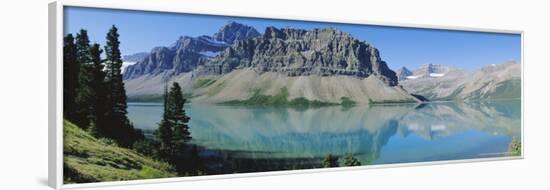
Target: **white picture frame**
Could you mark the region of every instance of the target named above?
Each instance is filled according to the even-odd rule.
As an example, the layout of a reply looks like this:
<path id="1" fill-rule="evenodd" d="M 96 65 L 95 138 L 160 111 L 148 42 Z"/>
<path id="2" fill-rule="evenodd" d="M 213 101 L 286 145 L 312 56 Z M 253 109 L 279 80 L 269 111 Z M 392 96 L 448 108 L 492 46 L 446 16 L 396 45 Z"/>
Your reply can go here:
<path id="1" fill-rule="evenodd" d="M 48 103 L 49 101 L 48 110 L 48 146 L 49 186 L 55 189 L 67 189 L 97 187 L 125 185 L 132 185 L 207 180 L 265 176 L 337 171 L 345 171 L 381 168 L 416 166 L 440 164 L 505 160 L 523 159 L 525 155 L 523 132 L 524 94 L 524 76 L 523 72 L 525 66 L 523 52 L 524 32 L 517 30 L 510 30 L 433 25 L 424 25 L 401 23 L 388 23 L 365 20 L 332 20 L 319 18 L 303 17 L 292 17 L 283 14 L 277 15 L 266 14 L 264 15 L 253 15 L 244 13 L 232 12 L 228 10 L 224 12 L 196 10 L 183 7 L 175 7 L 153 8 L 145 7 L 138 4 L 96 3 L 92 1 L 82 1 L 60 0 L 49 4 L 48 33 L 49 42 L 48 51 L 48 70 L 49 74 L 48 81 Z M 480 32 L 490 32 L 512 34 L 520 34 L 522 39 L 521 52 L 521 62 L 522 72 L 521 81 L 522 85 L 521 130 L 522 139 L 521 137 L 522 152 L 521 156 L 490 158 L 412 163 L 389 164 L 353 167 L 346 167 L 322 169 L 295 170 L 289 171 L 276 171 L 255 173 L 233 174 L 189 177 L 182 177 L 159 179 L 154 179 L 108 182 L 91 183 L 87 184 L 63 184 L 63 116 L 62 112 L 63 104 L 62 91 L 63 81 L 62 70 L 63 62 L 63 27 L 64 21 L 63 9 L 67 6 L 102 8 L 162 12 L 179 13 L 202 14 L 220 16 L 232 16 L 308 21 L 355 24 L 360 24 L 418 28 L 453 30 Z"/>

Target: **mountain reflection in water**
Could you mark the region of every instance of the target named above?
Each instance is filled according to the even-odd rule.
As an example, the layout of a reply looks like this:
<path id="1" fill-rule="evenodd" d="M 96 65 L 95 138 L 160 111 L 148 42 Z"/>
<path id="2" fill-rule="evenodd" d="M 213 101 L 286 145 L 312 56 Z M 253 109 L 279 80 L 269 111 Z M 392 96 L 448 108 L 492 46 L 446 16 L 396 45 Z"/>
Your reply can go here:
<path id="1" fill-rule="evenodd" d="M 334 106 L 314 108 L 230 106 L 198 104 L 187 104 L 186 111 L 191 118 L 189 125 L 193 139 L 190 142 L 201 147 L 201 156 L 206 160 L 210 168 L 217 168 L 218 173 L 248 172 L 320 167 L 323 158 L 330 154 L 342 157 L 346 154 L 351 154 L 363 164 L 401 163 L 444 160 L 479 158 L 504 156 L 512 137 L 520 138 L 521 128 L 521 104 L 519 100 L 507 101 L 477 102 L 443 102 L 439 103 L 361 106 L 348 107 Z M 148 130 L 156 129 L 162 110 L 162 104 L 129 103 L 129 117 L 136 127 Z"/>

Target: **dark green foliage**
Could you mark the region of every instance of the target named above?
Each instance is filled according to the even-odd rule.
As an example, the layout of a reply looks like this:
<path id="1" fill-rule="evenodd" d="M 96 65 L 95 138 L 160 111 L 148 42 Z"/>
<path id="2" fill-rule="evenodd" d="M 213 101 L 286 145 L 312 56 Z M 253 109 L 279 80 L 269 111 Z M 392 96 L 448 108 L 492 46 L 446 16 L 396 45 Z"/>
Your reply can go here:
<path id="1" fill-rule="evenodd" d="M 194 144 L 191 148 L 190 157 L 189 162 L 191 175 L 201 175 L 205 170 L 205 165 L 200 157 L 197 146 L 195 145 Z"/>
<path id="2" fill-rule="evenodd" d="M 273 96 L 269 95 L 261 95 L 260 90 L 256 90 L 253 95 L 249 99 L 243 100 L 236 100 L 224 102 L 223 104 L 232 105 L 258 106 L 283 106 L 304 107 L 315 107 L 328 106 L 339 105 L 336 103 L 327 102 L 323 102 L 316 100 L 309 100 L 305 98 L 301 97 L 293 99 L 289 101 L 288 98 L 288 91 L 286 87 L 281 88 L 279 93 Z"/>
<path id="3" fill-rule="evenodd" d="M 77 61 L 77 51 L 76 46 L 74 42 L 74 38 L 72 34 L 67 34 L 64 39 L 63 58 L 63 101 L 64 117 L 72 121 L 73 121 L 77 118 L 76 113 L 77 106 L 76 105 L 75 99 L 77 95 L 78 81 L 79 68 L 79 64 Z"/>
<path id="4" fill-rule="evenodd" d="M 65 109 L 65 117 L 85 129 L 96 138 L 105 145 L 120 146 L 126 148 L 131 148 L 144 155 L 167 161 L 174 166 L 180 175 L 202 175 L 206 169 L 196 146 L 190 147 L 185 145 L 191 138 L 188 123 L 190 119 L 185 113 L 184 106 L 186 100 L 181 88 L 177 83 L 173 84 L 168 92 L 167 88 L 163 98 L 165 107 L 163 118 L 159 124 L 159 128 L 155 131 L 156 139 L 146 139 L 142 130 L 135 129 L 127 117 L 127 99 L 121 73 L 122 62 L 117 29 L 114 25 L 106 36 L 107 42 L 104 48 L 106 54 L 105 60 L 101 60 L 102 51 L 98 43 L 90 46 L 87 31 L 81 30 L 75 41 L 70 34 L 65 37 L 64 52 L 64 71 L 65 75 L 64 86 L 65 105 L 69 107 Z M 82 176 L 69 168 L 65 168 L 68 177 L 77 181 L 85 181 L 89 180 L 86 176 Z M 142 168 L 139 175 L 157 175 L 159 171 L 149 168 Z M 86 157 L 86 152 L 77 156 Z"/>
<path id="5" fill-rule="evenodd" d="M 371 99 L 369 99 L 369 103 L 370 105 L 379 104 L 394 104 L 411 103 L 417 103 L 417 101 L 412 99 L 402 100 L 387 100 L 379 101 L 375 101 Z"/>
<path id="6" fill-rule="evenodd" d="M 253 95 L 253 96 L 246 100 L 242 101 L 234 102 L 238 104 L 251 105 L 261 105 L 259 106 L 268 105 L 283 105 L 287 104 L 288 90 L 285 88 L 281 88 L 280 93 L 277 94 L 273 96 L 267 95 L 261 95 L 260 90 L 256 90 Z"/>
<path id="7" fill-rule="evenodd" d="M 288 90 L 284 87 L 285 88 L 281 88 L 281 92 L 273 96 L 267 95 L 262 95 L 260 91 L 261 90 L 255 90 L 253 96 L 246 100 L 237 100 L 225 102 L 224 104 L 235 105 L 239 105 L 258 106 L 279 105 L 284 105 L 288 104 L 287 98 L 288 96 Z"/>
<path id="8" fill-rule="evenodd" d="M 136 151 L 137 152 L 150 157 L 154 157 L 158 155 L 158 151 L 157 150 L 158 144 L 156 141 L 149 139 L 145 139 L 138 141 L 133 144 L 132 149 Z"/>
<path id="9" fill-rule="evenodd" d="M 356 102 L 352 100 L 348 97 L 341 97 L 341 105 L 345 107 L 349 107 L 357 105 L 356 104 Z"/>
<path id="10" fill-rule="evenodd" d="M 337 103 L 325 102 L 324 102 L 317 100 L 309 100 L 303 97 L 298 97 L 300 98 L 296 98 L 289 101 L 286 105 L 296 107 L 316 107 L 329 106 L 333 106 L 338 105 Z"/>
<path id="11" fill-rule="evenodd" d="M 174 137 L 173 131 L 169 123 L 164 119 L 159 123 L 159 126 L 156 132 L 155 131 L 158 141 L 159 139 L 159 157 L 164 158 L 168 158 L 175 154 L 175 145 L 173 142 L 173 135 Z M 169 159 L 164 159 L 167 160 Z"/>
<path id="12" fill-rule="evenodd" d="M 113 25 L 107 34 L 107 40 L 105 48 L 106 58 L 105 62 L 106 66 L 106 78 L 105 78 L 107 90 L 106 96 L 107 98 L 106 105 L 107 109 L 105 112 L 105 123 L 104 127 L 105 131 L 104 133 L 107 137 L 115 139 L 121 146 L 128 147 L 132 146 L 134 142 L 139 141 L 143 135 L 136 132 L 127 117 L 127 101 L 121 70 L 122 65 L 121 54 L 119 47 L 120 46 L 118 29 Z"/>
<path id="13" fill-rule="evenodd" d="M 90 85 L 93 81 L 92 72 L 92 66 L 88 64 L 83 64 L 80 69 L 79 80 L 78 78 L 79 85 L 79 89 L 78 89 L 76 98 L 77 112 L 76 110 L 77 117 L 74 122 L 76 124 L 86 130 L 90 124 L 90 119 L 91 121 L 93 107 L 92 100 L 96 95 Z"/>
<path id="14" fill-rule="evenodd" d="M 131 133 L 128 134 L 130 135 L 127 135 L 134 139 L 132 139 L 131 144 L 132 145 L 136 142 L 141 141 L 145 139 L 145 135 L 143 131 L 144 130 L 139 129 L 135 129 L 132 123 L 131 122 L 129 128 L 131 129 Z"/>
<path id="15" fill-rule="evenodd" d="M 70 107 L 72 102 L 70 98 L 74 97 L 74 105 L 75 109 L 66 108 L 66 118 L 84 129 L 88 129 L 95 137 L 103 137 L 113 139 L 120 145 L 124 147 L 131 147 L 137 141 L 144 139 L 143 133 L 139 130 L 135 130 L 127 117 L 127 112 L 126 97 L 121 71 L 122 62 L 120 55 L 119 45 L 117 29 L 113 26 L 107 35 L 107 46 L 105 46 L 106 60 L 101 59 L 102 51 L 98 43 L 90 46 L 87 31 L 82 29 L 76 36 L 76 41 L 73 48 L 71 48 L 71 36 L 68 35 L 65 40 L 65 51 L 64 59 L 69 60 L 65 64 L 69 64 L 72 60 L 76 60 L 77 68 L 66 65 L 66 71 L 67 75 L 64 79 L 64 82 L 68 88 L 65 95 L 68 99 L 64 103 Z M 71 94 L 71 86 L 77 86 L 73 96 Z M 72 74 L 74 70 L 78 70 L 76 77 Z M 76 85 L 70 83 L 75 81 L 77 81 Z"/>
<path id="16" fill-rule="evenodd" d="M 361 162 L 355 158 L 354 158 L 352 154 L 346 154 L 344 158 L 344 165 L 347 166 L 360 166 L 361 164 Z"/>
<path id="17" fill-rule="evenodd" d="M 289 102 L 290 105 L 298 106 L 302 106 L 306 107 L 310 105 L 311 101 L 310 101 L 307 99 L 303 97 L 299 97 L 294 99 Z"/>
<path id="18" fill-rule="evenodd" d="M 182 93 L 181 88 L 178 83 L 173 83 L 173 84 L 169 91 L 165 88 L 165 96 L 163 117 L 155 134 L 160 144 L 159 147 L 159 157 L 175 165 L 179 173 L 185 172 L 189 169 L 188 163 L 182 162 L 185 158 L 183 154 L 185 147 L 185 143 L 191 139 L 188 123 L 190 119 L 186 114 L 184 109 L 185 99 Z"/>
<path id="19" fill-rule="evenodd" d="M 119 38 L 118 29 L 113 25 L 107 34 L 106 39 L 107 40 L 105 48 L 107 69 L 107 72 L 110 80 L 116 80 L 119 75 L 121 76 L 121 68 L 122 64 L 121 53 L 119 48 L 120 46 L 120 41 L 117 39 Z"/>
<path id="20" fill-rule="evenodd" d="M 184 107 L 185 100 L 182 93 L 181 88 L 178 83 L 173 83 L 173 84 L 168 95 L 166 110 L 167 113 L 166 118 L 169 123 L 172 127 L 174 131 L 174 139 L 173 139 L 176 144 L 182 144 L 190 140 L 191 138 L 188 125 L 186 124 L 189 122 L 190 118 L 186 116 L 185 112 Z"/>
<path id="21" fill-rule="evenodd" d="M 105 107 L 104 105 L 105 99 L 104 79 L 105 75 L 103 71 L 103 67 L 100 56 L 102 52 L 100 48 L 99 44 L 93 44 L 89 50 L 90 59 L 91 63 L 81 64 L 81 71 L 79 77 L 79 86 L 78 94 L 76 98 L 79 108 L 78 114 L 81 115 L 80 124 L 84 125 L 94 136 L 99 136 L 102 132 L 99 127 L 103 126 Z"/>
<path id="22" fill-rule="evenodd" d="M 338 162 L 339 158 L 331 154 L 328 155 L 324 158 L 322 163 L 323 167 L 328 168 L 333 167 L 337 167 L 339 166 Z"/>
<path id="23" fill-rule="evenodd" d="M 174 155 L 180 147 L 178 147 L 182 145 L 186 142 L 191 139 L 188 123 L 191 118 L 187 117 L 185 112 L 184 107 L 185 100 L 182 93 L 181 88 L 178 83 L 174 83 L 169 91 L 165 90 L 165 94 L 164 109 L 163 118 L 160 123 L 157 132 L 157 138 L 160 140 L 162 149 L 166 149 L 166 153 L 170 155 Z"/>
<path id="24" fill-rule="evenodd" d="M 268 99 L 268 100 L 266 103 L 266 104 L 271 105 L 280 105 L 288 103 L 288 89 L 285 87 L 284 87 L 280 89 L 280 93 L 275 95 Z"/>
<path id="25" fill-rule="evenodd" d="M 76 36 L 76 40 L 75 44 L 76 50 L 76 58 L 78 66 L 78 87 L 76 91 L 75 102 L 76 109 L 74 111 L 75 115 L 73 119 L 73 122 L 85 130 L 89 126 L 90 120 L 92 102 L 90 101 L 90 97 L 95 95 L 89 85 L 92 81 L 91 70 L 91 65 L 90 46 L 88 36 L 86 30 L 81 29 L 79 33 Z"/>
<path id="26" fill-rule="evenodd" d="M 87 34 L 87 31 L 83 29 L 82 28 L 76 36 L 76 43 L 75 41 L 76 49 L 76 58 L 78 63 L 82 64 L 86 64 L 92 61 L 89 54 L 90 44 L 89 38 Z"/>

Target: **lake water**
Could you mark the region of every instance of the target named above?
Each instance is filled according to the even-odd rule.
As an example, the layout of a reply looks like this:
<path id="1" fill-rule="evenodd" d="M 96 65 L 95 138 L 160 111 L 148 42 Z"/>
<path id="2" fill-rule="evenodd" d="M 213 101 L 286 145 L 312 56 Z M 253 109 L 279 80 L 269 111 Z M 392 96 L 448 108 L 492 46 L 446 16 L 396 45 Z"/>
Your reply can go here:
<path id="1" fill-rule="evenodd" d="M 505 156 L 512 137 L 521 138 L 521 101 L 495 101 L 493 102 L 473 102 L 469 103 L 445 102 L 440 103 L 362 106 L 347 107 L 335 106 L 315 108 L 269 107 L 251 107 L 199 104 L 187 104 L 185 108 L 191 119 L 189 123 L 192 139 L 191 143 L 202 147 L 201 155 L 215 157 L 219 165 L 230 164 L 230 168 L 225 167 L 220 173 L 229 172 L 261 171 L 302 168 L 312 168 L 318 166 L 322 159 L 330 154 L 340 157 L 350 153 L 364 165 L 478 158 Z M 129 117 L 135 127 L 151 131 L 156 129 L 162 113 L 162 103 L 128 103 Z M 257 167 L 263 165 L 258 168 L 246 170 L 242 167 Z"/>

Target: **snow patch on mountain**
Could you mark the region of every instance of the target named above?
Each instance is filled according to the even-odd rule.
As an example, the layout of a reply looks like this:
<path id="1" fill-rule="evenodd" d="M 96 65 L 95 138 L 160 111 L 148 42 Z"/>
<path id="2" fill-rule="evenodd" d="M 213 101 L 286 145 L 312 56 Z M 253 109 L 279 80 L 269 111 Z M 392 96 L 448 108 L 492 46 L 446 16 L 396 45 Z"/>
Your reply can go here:
<path id="1" fill-rule="evenodd" d="M 400 81 L 407 80 L 411 80 L 423 78 L 436 78 L 443 77 L 449 73 L 450 72 L 452 72 L 457 69 L 444 65 L 438 64 L 425 64 L 423 65 L 422 65 L 417 69 L 413 71 L 410 71 L 405 67 L 400 68 L 397 72 L 398 77 Z"/>
<path id="2" fill-rule="evenodd" d="M 220 54 L 220 52 L 208 51 L 203 51 L 199 52 L 200 54 L 210 58 L 214 57 Z"/>
<path id="3" fill-rule="evenodd" d="M 432 77 L 441 77 L 445 76 L 445 73 L 430 73 L 429 76 Z"/>
<path id="4" fill-rule="evenodd" d="M 128 66 L 136 64 L 138 62 L 123 62 L 122 65 L 121 69 L 121 73 L 125 73 L 124 72 Z"/>
<path id="5" fill-rule="evenodd" d="M 422 77 L 420 76 L 407 76 L 406 79 L 416 79 Z"/>

